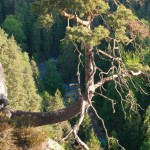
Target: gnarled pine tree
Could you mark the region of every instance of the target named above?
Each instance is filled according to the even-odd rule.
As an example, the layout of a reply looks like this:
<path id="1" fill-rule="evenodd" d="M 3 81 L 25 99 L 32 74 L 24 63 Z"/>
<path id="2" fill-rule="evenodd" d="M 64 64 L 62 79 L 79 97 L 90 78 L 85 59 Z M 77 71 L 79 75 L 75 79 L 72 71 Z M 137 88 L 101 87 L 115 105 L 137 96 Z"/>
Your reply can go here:
<path id="1" fill-rule="evenodd" d="M 79 95 L 78 99 L 75 103 L 68 107 L 60 110 L 48 112 L 28 112 L 16 110 L 12 112 L 11 120 L 15 122 L 16 126 L 39 126 L 56 123 L 63 121 L 68 120 L 78 114 L 80 114 L 79 120 L 70 133 L 73 133 L 77 141 L 86 149 L 88 149 L 87 145 L 81 141 L 77 134 L 79 128 L 84 118 L 87 109 L 91 107 L 94 112 L 101 122 L 104 129 L 107 141 L 108 147 L 110 147 L 109 142 L 109 137 L 103 120 L 97 113 L 95 109 L 92 104 L 92 100 L 96 93 L 112 102 L 112 108 L 115 113 L 115 101 L 103 95 L 102 90 L 104 84 L 109 82 L 113 80 L 116 86 L 114 87 L 120 96 L 122 108 L 125 114 L 124 105 L 124 100 L 119 92 L 118 87 L 124 90 L 129 90 L 129 86 L 126 78 L 132 78 L 132 76 L 141 76 L 146 77 L 146 73 L 140 70 L 136 71 L 132 70 L 128 70 L 123 62 L 120 45 L 121 44 L 127 45 L 132 42 L 135 41 L 137 36 L 143 38 L 148 35 L 148 31 L 146 28 L 142 30 L 138 28 L 132 28 L 132 24 L 144 25 L 139 23 L 137 17 L 134 16 L 131 10 L 128 9 L 119 2 L 114 0 L 114 1 L 109 3 L 103 0 L 76 0 L 72 1 L 64 0 L 36 0 L 33 4 L 33 9 L 39 16 L 39 24 L 49 28 L 53 23 L 55 18 L 53 14 L 58 13 L 68 20 L 68 25 L 66 29 L 66 40 L 71 40 L 76 47 L 79 45 L 83 50 L 77 49 L 79 56 L 79 62 L 77 75 L 78 75 L 79 88 L 78 89 Z M 104 70 L 96 65 L 95 58 L 96 54 L 102 57 L 106 58 L 110 60 L 110 68 Z M 85 71 L 85 88 L 84 92 L 81 92 L 80 83 L 80 73 L 81 55 L 85 56 L 84 57 Z M 99 49 L 100 45 L 103 40 L 110 45 L 111 51 L 103 50 Z M 98 23 L 94 27 L 94 20 L 99 18 Z M 74 25 L 70 25 L 70 20 L 74 21 Z M 99 76 L 99 80 L 94 77 L 98 74 Z M 132 104 L 133 105 L 133 103 L 129 101 L 126 101 Z M 136 108 L 139 105 L 135 104 Z M 113 6 L 113 9 L 110 7 Z"/>

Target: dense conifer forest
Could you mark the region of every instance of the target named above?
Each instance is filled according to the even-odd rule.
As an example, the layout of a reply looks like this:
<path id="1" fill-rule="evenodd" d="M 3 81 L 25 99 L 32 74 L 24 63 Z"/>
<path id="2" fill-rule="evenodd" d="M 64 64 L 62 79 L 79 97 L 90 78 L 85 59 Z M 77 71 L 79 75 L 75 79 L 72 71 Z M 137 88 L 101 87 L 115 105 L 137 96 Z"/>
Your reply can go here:
<path id="1" fill-rule="evenodd" d="M 41 146 L 47 139 L 51 139 L 57 142 L 65 150 L 103 150 L 107 149 L 114 150 L 150 150 L 150 37 L 149 33 L 150 21 L 150 0 L 62 0 L 0 0 L 0 63 L 3 69 L 8 96 L 7 99 L 11 105 L 12 121 L 2 110 L 3 106 L 0 101 L 0 150 L 46 150 Z M 58 111 L 58 118 L 50 124 L 36 122 L 36 118 L 31 119 L 29 115 L 26 120 L 23 115 L 15 120 L 14 118 L 19 115 L 19 111 L 15 112 L 15 110 L 31 112 L 31 117 L 33 112 L 41 112 L 41 114 Z M 65 120 L 61 115 L 68 107 L 68 111 Z M 81 102 L 81 109 L 76 109 L 77 104 Z M 76 112 L 69 116 L 68 114 L 71 110 Z M 21 122 L 17 123 L 20 118 Z M 53 148 L 56 150 L 60 148 Z"/>

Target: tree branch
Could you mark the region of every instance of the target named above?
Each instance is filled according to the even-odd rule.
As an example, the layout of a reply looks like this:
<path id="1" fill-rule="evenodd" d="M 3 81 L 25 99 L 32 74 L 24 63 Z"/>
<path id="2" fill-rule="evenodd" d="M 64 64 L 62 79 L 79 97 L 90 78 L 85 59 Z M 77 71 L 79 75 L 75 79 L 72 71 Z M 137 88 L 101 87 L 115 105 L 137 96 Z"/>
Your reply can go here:
<path id="1" fill-rule="evenodd" d="M 122 59 L 117 57 L 116 58 L 110 55 L 99 49 L 95 49 L 98 50 L 96 51 L 107 57 L 110 59 L 113 59 L 118 61 Z"/>
<path id="2" fill-rule="evenodd" d="M 100 87 L 104 84 L 112 80 L 114 80 L 120 77 L 127 77 L 131 75 L 132 76 L 146 76 L 146 74 L 141 71 L 135 72 L 131 70 L 127 70 L 129 71 L 125 71 L 121 74 L 111 75 L 113 76 L 103 78 L 102 80 L 98 82 L 94 85 L 95 89 L 99 88 Z"/>
<path id="3" fill-rule="evenodd" d="M 91 21 L 86 21 L 81 19 L 75 14 L 68 14 L 67 12 L 63 11 L 62 11 L 61 15 L 67 18 L 68 19 L 76 20 L 77 22 L 78 23 L 84 26 L 89 26 L 90 22 Z"/>
<path id="4" fill-rule="evenodd" d="M 48 112 L 30 112 L 18 110 L 14 110 L 7 106 L 9 106 L 10 105 L 4 102 L 1 100 L 6 100 L 1 98 L 0 97 L 0 102 L 3 102 L 3 104 L 0 104 L 2 106 L 4 111 L 6 107 L 7 112 L 11 113 L 10 118 L 10 122 L 14 124 L 17 127 L 26 126 L 35 126 L 33 127 L 39 126 L 57 123 L 60 122 L 67 120 L 68 120 L 81 113 L 83 109 L 82 106 L 83 101 L 86 109 L 86 106 L 87 108 L 89 104 L 86 98 L 88 96 L 84 95 L 80 97 L 79 96 L 79 100 L 75 102 L 75 103 L 68 107 L 60 110 Z M 0 94 L 2 95 L 6 95 L 7 97 L 6 87 L 4 81 L 4 76 L 2 71 L 2 67 L 0 64 Z M 119 75 L 111 75 L 113 76 L 103 78 L 101 81 L 95 84 L 95 89 L 110 81 L 115 79 L 119 77 Z M 125 72 L 120 76 L 125 77 L 130 75 L 134 76 L 143 75 L 145 76 L 146 75 L 142 72 L 141 71 L 137 72 L 132 71 L 128 71 L 126 72 Z M 4 112 L 6 112 L 5 110 Z M 4 105 L 5 104 L 7 105 Z M 7 114 L 6 115 L 7 117 Z"/>
<path id="5" fill-rule="evenodd" d="M 48 112 L 30 112 L 18 110 L 13 110 L 10 106 L 7 99 L 7 93 L 6 86 L 4 80 L 4 74 L 2 69 L 2 65 L 0 63 L 0 95 L 2 95 L 2 97 L 0 97 L 0 112 L 7 116 L 6 117 L 10 118 L 10 122 L 15 126 L 17 127 L 26 126 L 35 126 L 33 127 L 45 125 L 52 124 L 68 120 L 81 113 L 83 100 L 84 101 L 85 107 L 88 106 L 88 102 L 87 102 L 84 97 L 86 96 L 79 97 L 79 100 L 75 103 L 68 107 L 60 110 Z"/>
<path id="6" fill-rule="evenodd" d="M 21 126 L 35 126 L 33 127 L 45 125 L 52 124 L 68 120 L 79 114 L 81 111 L 82 103 L 82 99 L 81 99 L 74 104 L 66 108 L 60 110 L 47 112 L 29 112 L 17 110 L 12 113 L 11 119 L 12 123 L 15 123 L 15 125 L 20 127 Z"/>

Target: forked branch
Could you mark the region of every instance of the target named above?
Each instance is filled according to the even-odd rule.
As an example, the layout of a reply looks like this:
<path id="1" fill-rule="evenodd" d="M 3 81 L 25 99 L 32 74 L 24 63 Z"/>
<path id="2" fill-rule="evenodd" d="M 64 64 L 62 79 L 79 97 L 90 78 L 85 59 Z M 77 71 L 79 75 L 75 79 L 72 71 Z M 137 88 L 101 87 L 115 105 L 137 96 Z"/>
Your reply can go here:
<path id="1" fill-rule="evenodd" d="M 62 11 L 61 15 L 68 19 L 72 20 L 76 20 L 76 22 L 84 26 L 89 26 L 90 22 L 90 21 L 87 20 L 87 21 L 81 19 L 76 15 L 78 14 L 70 14 L 64 11 Z"/>
<path id="2" fill-rule="evenodd" d="M 131 70 L 126 71 L 122 72 L 122 74 L 118 74 L 112 75 L 108 77 L 103 78 L 102 80 L 98 82 L 94 85 L 95 89 L 99 88 L 100 87 L 104 84 L 108 82 L 116 79 L 120 77 L 122 78 L 132 76 L 142 76 L 146 77 L 147 75 L 143 72 L 141 71 L 135 72 Z"/>

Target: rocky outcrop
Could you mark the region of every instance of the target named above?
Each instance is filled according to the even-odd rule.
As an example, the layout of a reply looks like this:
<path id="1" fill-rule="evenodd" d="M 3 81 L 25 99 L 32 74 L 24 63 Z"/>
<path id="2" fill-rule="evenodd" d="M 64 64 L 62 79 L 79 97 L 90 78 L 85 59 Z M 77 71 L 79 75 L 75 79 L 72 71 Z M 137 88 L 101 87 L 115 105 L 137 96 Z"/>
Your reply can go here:
<path id="1" fill-rule="evenodd" d="M 49 138 L 44 142 L 40 144 L 42 145 L 36 145 L 38 146 L 31 147 L 28 149 L 26 150 L 64 150 L 64 148 L 55 141 Z"/>
<path id="2" fill-rule="evenodd" d="M 7 89 L 5 85 L 4 79 L 3 68 L 2 70 L 2 66 L 0 63 L 0 99 L 6 97 L 7 97 Z"/>
<path id="3" fill-rule="evenodd" d="M 49 138 L 43 145 L 43 150 L 64 150 L 61 145 L 60 145 L 55 141 Z"/>

